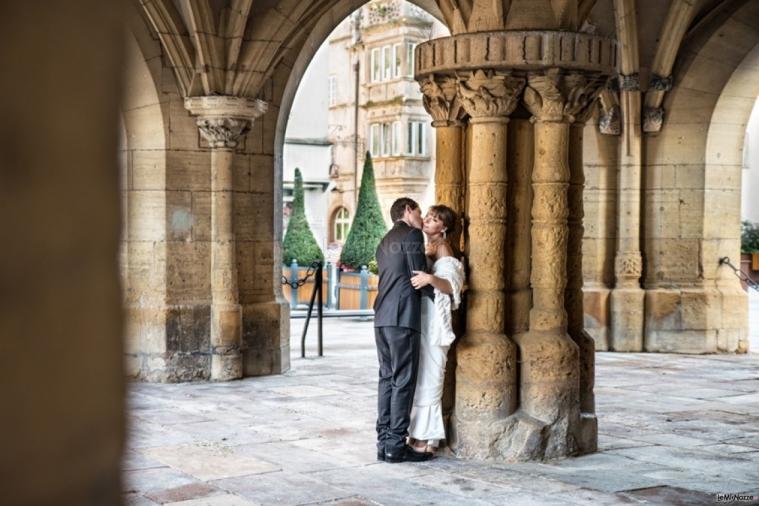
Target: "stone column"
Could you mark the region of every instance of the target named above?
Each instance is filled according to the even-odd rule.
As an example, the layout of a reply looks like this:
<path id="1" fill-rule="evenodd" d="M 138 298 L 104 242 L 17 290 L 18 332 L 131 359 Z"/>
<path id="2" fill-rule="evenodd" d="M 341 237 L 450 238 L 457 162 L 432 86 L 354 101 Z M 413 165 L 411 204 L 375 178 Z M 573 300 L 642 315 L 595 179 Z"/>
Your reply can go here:
<path id="1" fill-rule="evenodd" d="M 459 456 L 485 458 L 496 456 L 506 420 L 517 408 L 518 398 L 515 345 L 505 334 L 506 299 L 505 286 L 506 266 L 504 262 L 507 237 L 507 132 L 508 116 L 515 108 L 525 80 L 507 74 L 478 70 L 459 78 L 458 96 L 470 119 L 469 126 L 471 139 L 467 188 L 469 194 L 468 223 L 469 239 L 468 249 L 469 281 L 466 334 L 457 347 L 456 398 L 454 413 L 453 448 Z"/>
<path id="2" fill-rule="evenodd" d="M 610 297 L 611 329 L 609 340 L 609 349 L 613 351 L 634 352 L 643 350 L 644 297 L 645 293 L 640 284 L 642 273 L 642 258 L 640 249 L 642 158 L 640 114 L 641 106 L 641 96 L 638 75 L 621 76 L 620 88 L 622 115 L 624 119 L 624 130 L 622 136 L 618 180 L 617 247 L 614 265 L 616 282 Z"/>
<path id="3" fill-rule="evenodd" d="M 569 215 L 568 192 L 570 173 L 568 163 L 569 133 L 571 118 L 565 114 L 565 79 L 557 69 L 541 74 L 530 74 L 524 100 L 535 121 L 535 156 L 532 177 L 533 202 L 532 207 L 532 258 L 531 281 L 533 292 L 533 304 L 529 317 L 530 331 L 516 336 L 521 356 L 520 399 L 522 408 L 529 416 L 543 423 L 546 439 L 545 458 L 571 454 L 578 450 L 578 444 L 572 433 L 579 430 L 580 413 L 579 408 L 580 367 L 578 347 L 567 333 L 567 314 L 564 306 L 567 281 L 567 244 L 569 232 L 567 219 Z"/>
<path id="4" fill-rule="evenodd" d="M 432 125 L 436 131 L 435 203 L 449 206 L 456 212 L 459 218 L 456 230 L 449 234 L 449 240 L 454 249 L 454 255 L 460 258 L 464 248 L 465 200 L 466 193 L 464 163 L 464 147 L 465 125 L 463 121 L 465 113 L 457 96 L 458 84 L 455 78 L 448 76 L 437 77 L 432 75 L 420 82 L 424 107 L 433 119 Z M 443 414 L 446 425 L 452 414 L 455 396 L 456 341 L 448 352 L 443 394 Z M 455 311 L 452 316 L 452 325 L 455 334 L 459 337 L 463 334 L 463 311 Z M 466 304 L 464 295 L 462 306 Z"/>
<path id="5" fill-rule="evenodd" d="M 450 206 L 459 216 L 460 224 L 450 237 L 450 242 L 459 252 L 463 251 L 463 231 L 465 191 L 464 158 L 463 154 L 465 125 L 463 119 L 465 112 L 457 96 L 458 85 L 455 78 L 446 76 L 439 78 L 432 75 L 420 83 L 425 108 L 433 119 L 432 125 L 436 130 L 435 203 Z"/>
<path id="6" fill-rule="evenodd" d="M 572 180 L 569 162 L 570 124 L 594 97 L 601 76 L 607 76 L 615 69 L 615 42 L 588 34 L 554 31 L 504 31 L 460 34 L 423 43 L 417 48 L 416 75 L 420 81 L 432 75 L 458 76 L 460 101 L 470 118 L 466 133 L 466 157 L 468 225 L 466 247 L 470 270 L 465 336 L 458 342 L 453 447 L 456 454 L 469 458 L 503 460 L 536 460 L 561 457 L 595 449 L 596 437 L 594 418 L 585 424 L 581 415 L 581 374 L 579 348 L 569 335 L 565 300 L 570 208 L 568 194 L 570 179 L 581 186 L 577 177 Z M 536 124 L 518 120 L 507 130 L 508 119 L 527 78 L 530 84 L 525 100 Z M 583 408 L 592 406 L 592 367 L 585 367 Z M 581 210 L 572 208 L 573 230 L 579 238 Z M 576 293 L 580 286 L 574 279 L 569 292 Z M 575 190 L 572 202 L 576 205 L 581 194 Z M 507 149 L 507 135 L 516 145 Z M 564 75 L 557 65 L 573 70 Z M 577 301 L 569 304 L 575 315 Z"/>
<path id="7" fill-rule="evenodd" d="M 241 332 L 242 328 L 242 314 L 239 300 L 233 204 L 233 180 L 232 163 L 235 149 L 242 136 L 248 131 L 252 122 L 266 111 L 266 104 L 259 100 L 225 96 L 191 97 L 185 100 L 185 108 L 197 118 L 197 124 L 203 137 L 211 147 L 211 351 L 211 379 L 221 381 L 242 378 Z"/>
<path id="8" fill-rule="evenodd" d="M 581 452 L 586 453 L 597 451 L 597 419 L 595 413 L 594 382 L 595 354 L 596 345 L 594 340 L 584 328 L 583 262 L 584 212 L 583 196 L 585 181 L 583 157 L 583 139 L 586 122 L 592 111 L 591 105 L 587 105 L 582 109 L 577 110 L 569 130 L 569 165 L 570 175 L 568 191 L 568 205 L 567 284 L 565 292 L 565 306 L 567 313 L 568 334 L 578 346 L 580 367 L 580 403 L 581 419 L 579 444 Z M 576 88 L 582 88 L 582 83 L 585 79 L 579 76 L 572 76 Z M 586 104 L 594 104 L 594 101 L 587 100 Z M 582 102 L 574 106 L 582 108 Z M 587 91 L 592 91 L 592 84 Z"/>

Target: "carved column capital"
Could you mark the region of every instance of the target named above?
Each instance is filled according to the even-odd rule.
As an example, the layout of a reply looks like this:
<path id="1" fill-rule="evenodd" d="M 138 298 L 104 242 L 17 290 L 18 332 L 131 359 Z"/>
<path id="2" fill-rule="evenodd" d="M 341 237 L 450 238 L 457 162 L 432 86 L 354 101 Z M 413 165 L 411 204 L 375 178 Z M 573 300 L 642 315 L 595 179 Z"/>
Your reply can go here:
<path id="1" fill-rule="evenodd" d="M 607 85 L 599 94 L 599 103 L 601 110 L 598 127 L 601 133 L 607 135 L 621 135 L 621 112 L 619 104 L 619 98 L 617 90 Z"/>
<path id="2" fill-rule="evenodd" d="M 184 106 L 193 116 L 197 116 L 196 122 L 202 135 L 213 148 L 232 148 L 236 147 L 241 137 L 248 131 L 254 120 L 267 111 L 268 104 L 261 100 L 229 96 L 205 96 L 203 97 L 192 97 L 185 99 Z"/>
<path id="3" fill-rule="evenodd" d="M 643 112 L 643 121 L 642 128 L 645 133 L 657 133 L 661 131 L 664 119 L 664 111 L 662 107 L 646 107 Z"/>
<path id="4" fill-rule="evenodd" d="M 622 91 L 626 91 L 631 92 L 636 91 L 640 91 L 640 82 L 639 73 L 634 74 L 626 75 L 619 74 L 619 89 Z"/>
<path id="5" fill-rule="evenodd" d="M 436 77 L 433 73 L 420 81 L 420 88 L 423 95 L 423 104 L 426 110 L 433 118 L 433 127 L 459 126 L 463 126 L 462 120 L 466 113 L 458 97 L 458 82 L 454 77 L 448 76 Z"/>
<path id="6" fill-rule="evenodd" d="M 525 79 L 501 72 L 477 70 L 458 77 L 458 97 L 465 111 L 475 120 L 489 118 L 506 117 L 512 113 L 518 102 L 518 98 L 525 86 Z"/>
<path id="7" fill-rule="evenodd" d="M 604 81 L 596 75 L 587 75 L 577 72 L 562 74 L 559 69 L 550 69 L 543 73 L 531 73 L 528 78 L 528 85 L 525 90 L 524 101 L 527 108 L 533 115 L 536 121 L 551 122 L 584 122 L 589 115 L 591 105 L 595 100 L 602 87 Z"/>
<path id="8" fill-rule="evenodd" d="M 642 257 L 639 251 L 618 251 L 615 260 L 615 274 L 618 281 L 633 281 L 637 282 L 642 275 Z"/>

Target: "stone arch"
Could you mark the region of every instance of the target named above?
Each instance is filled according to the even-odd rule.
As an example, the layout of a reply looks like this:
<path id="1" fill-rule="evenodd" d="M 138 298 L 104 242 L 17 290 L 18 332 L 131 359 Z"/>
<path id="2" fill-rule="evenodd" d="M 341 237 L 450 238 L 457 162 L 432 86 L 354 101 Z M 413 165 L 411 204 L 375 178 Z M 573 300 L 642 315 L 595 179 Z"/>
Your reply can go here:
<path id="1" fill-rule="evenodd" d="M 311 30 L 308 36 L 300 46 L 290 51 L 292 66 L 285 72 L 280 73 L 278 68 L 274 73 L 282 75 L 286 83 L 278 101 L 279 111 L 276 122 L 276 127 L 274 140 L 275 180 L 275 209 L 281 209 L 282 161 L 282 152 L 284 144 L 285 132 L 290 111 L 301 79 L 309 63 L 320 46 L 337 26 L 341 22 L 353 12 L 368 2 L 364 0 L 342 0 L 336 2 L 320 19 Z M 416 0 L 411 2 L 424 9 L 445 24 L 442 14 L 434 1 L 430 0 Z M 282 224 L 275 221 L 275 238 L 282 239 Z"/>
<path id="2" fill-rule="evenodd" d="M 747 351 L 747 313 L 746 296 L 733 275 L 718 263 L 719 257 L 728 256 L 736 262 L 739 255 L 740 187 L 740 154 L 747 120 L 753 104 L 741 98 L 757 90 L 750 69 L 757 66 L 759 35 L 759 5 L 751 1 L 730 12 L 723 12 L 688 36 L 674 73 L 675 85 L 665 100 L 666 117 L 663 132 L 647 141 L 645 188 L 647 204 L 644 218 L 646 233 L 645 246 L 646 268 L 644 276 L 646 291 L 645 350 L 650 351 L 672 351 L 696 353 L 710 353 L 720 351 Z"/>

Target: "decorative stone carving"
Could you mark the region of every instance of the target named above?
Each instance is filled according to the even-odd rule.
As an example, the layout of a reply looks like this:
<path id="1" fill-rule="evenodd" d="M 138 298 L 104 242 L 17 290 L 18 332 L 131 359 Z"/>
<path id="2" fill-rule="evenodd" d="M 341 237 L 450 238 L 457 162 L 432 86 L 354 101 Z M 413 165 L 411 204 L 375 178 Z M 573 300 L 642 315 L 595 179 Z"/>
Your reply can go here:
<path id="1" fill-rule="evenodd" d="M 664 111 L 662 107 L 654 108 L 646 107 L 643 112 L 643 123 L 642 128 L 645 133 L 657 133 L 661 131 L 664 119 Z"/>
<path id="2" fill-rule="evenodd" d="M 631 279 L 638 280 L 642 275 L 642 259 L 639 252 L 633 252 L 618 252 L 615 259 L 615 273 L 618 279 Z"/>
<path id="3" fill-rule="evenodd" d="M 457 95 L 458 85 L 456 78 L 445 76 L 437 80 L 434 75 L 430 75 L 425 79 L 420 82 L 420 88 L 423 95 L 423 103 L 426 110 L 433 118 L 433 127 L 448 126 L 462 126 L 461 120 L 465 112 Z"/>
<path id="4" fill-rule="evenodd" d="M 416 78 L 420 79 L 430 74 L 440 75 L 482 69 L 508 69 L 512 72 L 527 72 L 545 68 L 561 68 L 567 71 L 588 71 L 608 75 L 612 74 L 616 67 L 617 54 L 615 41 L 607 38 L 584 33 L 555 31 L 499 31 L 462 34 L 433 40 L 418 45 L 416 64 Z"/>
<path id="5" fill-rule="evenodd" d="M 620 135 L 622 130 L 621 125 L 621 111 L 619 105 L 618 91 L 608 85 L 599 92 L 599 105 L 601 109 L 598 126 L 601 133 L 607 135 Z"/>
<path id="6" fill-rule="evenodd" d="M 608 109 L 601 108 L 601 115 L 599 119 L 599 130 L 602 134 L 609 135 L 614 135 L 616 136 L 621 134 L 621 112 L 618 105 L 614 105 Z"/>
<path id="7" fill-rule="evenodd" d="M 649 88 L 657 91 L 661 91 L 666 92 L 672 90 L 673 81 L 672 76 L 665 77 L 655 74 L 653 74 L 650 79 Z"/>
<path id="8" fill-rule="evenodd" d="M 250 120 L 226 117 L 216 118 L 206 118 L 200 117 L 196 122 L 203 137 L 208 142 L 211 147 L 220 148 L 232 148 L 236 147 L 241 137 L 248 131 L 251 124 Z"/>
<path id="9" fill-rule="evenodd" d="M 518 102 L 518 98 L 525 84 L 524 78 L 516 77 L 500 72 L 478 70 L 463 76 L 459 76 L 458 97 L 464 109 L 474 119 L 487 118 L 493 118 L 507 116 L 514 110 Z"/>
<path id="10" fill-rule="evenodd" d="M 574 72 L 564 75 L 557 69 L 552 69 L 542 74 L 531 74 L 528 79 L 529 85 L 525 90 L 524 98 L 525 104 L 530 112 L 540 121 L 562 121 L 573 122 L 578 119 L 585 121 L 591 105 L 596 98 L 601 88 L 602 81 L 594 76 L 589 78 L 582 74 Z"/>
<path id="11" fill-rule="evenodd" d="M 193 116 L 198 116 L 197 124 L 203 137 L 207 140 L 212 148 L 225 148 L 230 149 L 236 147 L 242 135 L 247 132 L 254 120 L 266 112 L 268 105 L 264 101 L 242 97 L 224 96 L 205 96 L 203 97 L 192 97 L 185 99 L 184 106 Z"/>
<path id="12" fill-rule="evenodd" d="M 636 74 L 625 75 L 619 74 L 619 89 L 622 91 L 640 91 L 640 81 L 639 74 L 635 73 Z"/>

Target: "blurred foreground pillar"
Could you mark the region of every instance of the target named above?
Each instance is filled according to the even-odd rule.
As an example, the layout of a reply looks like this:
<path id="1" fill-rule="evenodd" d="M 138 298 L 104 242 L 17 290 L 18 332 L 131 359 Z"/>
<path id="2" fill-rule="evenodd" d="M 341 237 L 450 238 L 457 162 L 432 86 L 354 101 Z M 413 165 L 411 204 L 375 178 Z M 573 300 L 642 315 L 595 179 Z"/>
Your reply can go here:
<path id="1" fill-rule="evenodd" d="M 3 505 L 108 505 L 120 503 L 120 464 L 124 435 L 124 383 L 122 369 L 122 316 L 117 257 L 120 224 L 118 174 L 116 155 L 124 31 L 121 1 L 73 0 L 66 2 L 0 2 L 0 110 L 4 113 L 0 137 L 0 212 L 3 222 L 3 240 L 0 249 L 0 396 L 4 402 L 0 422 L 0 495 Z"/>

